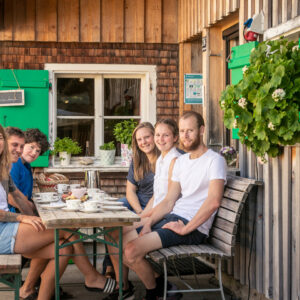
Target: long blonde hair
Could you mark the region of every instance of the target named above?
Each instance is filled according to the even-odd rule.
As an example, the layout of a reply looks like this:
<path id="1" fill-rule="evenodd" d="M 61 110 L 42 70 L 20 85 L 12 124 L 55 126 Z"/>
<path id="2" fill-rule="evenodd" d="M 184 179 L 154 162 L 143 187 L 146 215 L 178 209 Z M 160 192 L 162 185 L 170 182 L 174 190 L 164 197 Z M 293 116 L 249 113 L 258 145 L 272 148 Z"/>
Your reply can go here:
<path id="1" fill-rule="evenodd" d="M 144 152 L 140 150 L 137 143 L 136 138 L 137 131 L 142 128 L 146 128 L 150 130 L 152 135 L 154 136 L 154 128 L 152 124 L 148 122 L 141 122 L 135 129 L 132 136 L 132 145 L 133 157 L 134 173 L 134 177 L 136 181 L 139 181 L 144 178 L 145 175 L 151 171 L 155 174 L 155 167 L 156 161 L 159 156 L 160 153 L 155 144 L 154 145 L 153 153 L 154 155 L 154 161 L 150 162 L 147 156 Z"/>
<path id="2" fill-rule="evenodd" d="M 8 180 L 9 176 L 10 168 L 11 164 L 10 157 L 8 149 L 7 137 L 5 133 L 4 129 L 0 123 L 0 132 L 3 136 L 4 140 L 4 147 L 3 151 L 0 155 L 0 181 L 4 180 Z"/>

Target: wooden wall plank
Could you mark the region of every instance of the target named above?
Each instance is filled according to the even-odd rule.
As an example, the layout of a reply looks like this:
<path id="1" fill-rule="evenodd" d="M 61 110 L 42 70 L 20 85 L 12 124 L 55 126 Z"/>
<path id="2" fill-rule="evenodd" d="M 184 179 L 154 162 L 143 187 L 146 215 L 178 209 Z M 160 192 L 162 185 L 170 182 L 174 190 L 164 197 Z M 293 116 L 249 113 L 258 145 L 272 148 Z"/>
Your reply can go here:
<path id="1" fill-rule="evenodd" d="M 281 187 L 282 173 L 281 162 L 279 158 L 272 158 L 273 166 L 273 219 L 273 258 L 274 262 L 273 267 L 273 299 L 276 300 L 283 299 L 282 296 L 283 282 L 282 273 L 283 271 L 282 258 L 282 202 L 281 193 L 282 195 Z"/>
<path id="2" fill-rule="evenodd" d="M 145 42 L 152 43 L 161 43 L 162 39 L 162 4 L 161 0 L 146 0 L 146 21 L 145 38 Z"/>
<path id="3" fill-rule="evenodd" d="M 292 207 L 292 239 L 291 268 L 291 299 L 300 299 L 300 284 L 299 286 L 300 278 L 300 145 L 298 144 L 292 148 L 292 154 Z"/>
<path id="4" fill-rule="evenodd" d="M 12 40 L 13 38 L 13 2 L 10 0 L 4 0 L 4 25 L 3 23 L 4 27 L 1 31 L 0 29 L 0 39 L 1 41 L 6 40 Z"/>
<path id="5" fill-rule="evenodd" d="M 264 30 L 265 30 L 271 27 L 272 19 L 271 15 L 272 17 L 271 2 L 268 0 L 263 0 L 263 4 L 264 18 Z"/>
<path id="6" fill-rule="evenodd" d="M 226 16 L 229 15 L 230 9 L 230 0 L 227 0 L 225 3 L 225 14 Z"/>
<path id="7" fill-rule="evenodd" d="M 182 115 L 183 111 L 184 99 L 184 43 L 180 43 L 179 46 L 179 115 Z"/>
<path id="8" fill-rule="evenodd" d="M 292 191 L 291 168 L 291 147 L 285 147 L 284 152 L 282 159 L 282 174 L 285 176 L 282 176 L 282 236 L 283 258 L 283 299 L 290 299 L 290 292 L 291 272 L 290 274 L 291 266 L 291 236 L 292 214 L 291 210 L 292 206 Z"/>
<path id="9" fill-rule="evenodd" d="M 192 46 L 191 48 L 191 43 L 184 43 L 183 50 L 184 54 L 183 61 L 183 74 L 187 73 L 191 73 L 191 52 Z M 181 114 L 183 111 L 192 110 L 192 105 L 181 103 L 183 104 L 181 108 L 182 109 Z M 185 80 L 181 81 L 184 82 L 184 81 Z"/>
<path id="10" fill-rule="evenodd" d="M 83 42 L 100 42 L 100 0 L 80 0 L 80 41 Z"/>
<path id="11" fill-rule="evenodd" d="M 194 0 L 194 33 L 195 35 L 199 33 L 198 30 L 199 15 L 198 12 L 198 0 Z"/>
<path id="12" fill-rule="evenodd" d="M 291 0 L 292 2 L 292 18 L 295 18 L 298 14 L 299 5 L 300 5 L 298 0 Z"/>
<path id="13" fill-rule="evenodd" d="M 202 32 L 203 25 L 202 24 L 203 20 L 202 19 L 202 13 L 201 8 L 202 4 L 202 0 L 197 0 L 198 18 L 197 31 L 198 33 Z"/>
<path id="14" fill-rule="evenodd" d="M 273 207 L 273 191 L 272 187 L 273 177 L 273 171 L 272 160 L 269 160 L 269 162 L 263 166 L 264 178 L 264 212 L 263 216 L 264 222 L 264 245 L 263 243 L 264 251 L 264 294 L 268 297 L 272 298 L 272 294 L 273 278 L 272 274 L 273 266 L 273 261 L 272 257 L 273 249 L 273 219 L 272 215 Z"/>
<path id="15" fill-rule="evenodd" d="M 79 41 L 79 0 L 59 0 L 58 3 L 58 41 L 61 42 L 66 42 Z"/>
<path id="16" fill-rule="evenodd" d="M 165 43 L 177 43 L 178 39 L 178 7 L 177 0 L 165 0 L 163 1 L 162 32 L 162 42 Z"/>
<path id="17" fill-rule="evenodd" d="M 31 41 L 35 40 L 35 19 L 36 11 L 35 0 L 17 0 L 19 1 L 14 0 L 14 8 L 13 13 L 14 29 L 13 27 L 14 35 L 14 40 Z"/>
<path id="18" fill-rule="evenodd" d="M 212 24 L 211 17 L 211 8 L 212 6 L 211 1 L 207 1 L 206 4 L 206 10 L 205 14 L 207 15 L 207 24 L 208 26 Z"/>
<path id="19" fill-rule="evenodd" d="M 145 1 L 135 0 L 125 0 L 125 38 L 124 36 L 125 42 L 131 43 L 140 42 L 144 42 L 145 20 Z"/>
<path id="20" fill-rule="evenodd" d="M 101 42 L 124 42 L 124 0 L 111 0 L 109 1 L 102 1 L 101 14 Z"/>
<path id="21" fill-rule="evenodd" d="M 282 0 L 282 23 L 286 22 L 288 19 L 288 0 Z"/>
<path id="22" fill-rule="evenodd" d="M 245 41 L 243 35 L 243 31 L 244 23 L 248 18 L 248 0 L 244 0 L 245 1 L 240 1 L 239 18 L 239 43 L 240 45 L 245 43 Z M 249 0 L 250 1 L 252 0 Z"/>
<path id="23" fill-rule="evenodd" d="M 278 21 L 278 14 L 279 0 L 273 0 L 272 3 L 272 27 L 273 27 L 277 26 L 279 22 Z"/>
<path id="24" fill-rule="evenodd" d="M 36 0 L 36 40 L 41 41 L 57 41 L 57 0 L 48 1 L 40 0 Z"/>

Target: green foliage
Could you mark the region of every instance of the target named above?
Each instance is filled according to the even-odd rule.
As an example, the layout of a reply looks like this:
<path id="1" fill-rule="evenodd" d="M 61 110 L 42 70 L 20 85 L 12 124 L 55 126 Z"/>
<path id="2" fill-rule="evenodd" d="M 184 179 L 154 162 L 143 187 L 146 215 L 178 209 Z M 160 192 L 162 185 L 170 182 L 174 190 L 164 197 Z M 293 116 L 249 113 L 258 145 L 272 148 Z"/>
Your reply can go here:
<path id="1" fill-rule="evenodd" d="M 235 85 L 229 85 L 222 93 L 220 101 L 220 105 L 224 113 L 224 123 L 227 128 L 239 128 L 240 141 L 253 151 L 259 157 L 264 158 L 266 154 L 274 157 L 280 155 L 280 147 L 286 145 L 291 145 L 300 142 L 300 125 L 299 121 L 300 101 L 300 52 L 298 47 L 295 42 L 290 42 L 282 38 L 278 40 L 260 43 L 257 48 L 253 49 L 250 56 L 250 66 L 243 68 L 243 79 Z"/>
<path id="2" fill-rule="evenodd" d="M 128 144 L 131 148 L 131 144 L 132 136 L 133 132 L 138 123 L 134 120 L 132 119 L 128 120 L 125 120 L 116 124 L 114 128 L 114 135 L 116 139 L 116 140 L 123 144 Z"/>
<path id="3" fill-rule="evenodd" d="M 105 143 L 98 148 L 101 150 L 112 150 L 116 149 L 116 148 L 113 141 L 107 143 Z"/>
<path id="4" fill-rule="evenodd" d="M 52 152 L 54 155 L 59 153 L 60 152 L 66 152 L 70 154 L 78 154 L 82 152 L 82 150 L 77 141 L 73 141 L 71 138 L 67 137 L 61 139 L 57 137 L 54 143 L 54 148 Z"/>

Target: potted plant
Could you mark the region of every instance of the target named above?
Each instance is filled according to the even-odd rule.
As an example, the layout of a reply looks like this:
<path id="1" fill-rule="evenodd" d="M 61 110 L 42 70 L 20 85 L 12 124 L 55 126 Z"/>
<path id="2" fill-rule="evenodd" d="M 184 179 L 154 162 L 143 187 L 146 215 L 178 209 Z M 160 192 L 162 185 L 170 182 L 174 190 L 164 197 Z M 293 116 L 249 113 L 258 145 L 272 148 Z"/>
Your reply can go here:
<path id="1" fill-rule="evenodd" d="M 59 154 L 59 158 L 62 166 L 66 166 L 70 164 L 71 155 L 74 154 L 78 154 L 82 152 L 81 148 L 78 144 L 78 142 L 72 140 L 71 138 L 67 137 L 62 138 L 62 139 L 57 137 L 54 143 L 54 148 L 52 152 L 54 155 Z"/>
<path id="2" fill-rule="evenodd" d="M 107 143 L 105 143 L 99 147 L 100 151 L 100 163 L 103 165 L 111 165 L 115 162 L 114 161 L 116 150 L 116 148 L 113 141 Z"/>
<path id="3" fill-rule="evenodd" d="M 131 147 L 132 135 L 134 130 L 138 123 L 135 120 L 131 119 L 129 120 L 125 120 L 116 124 L 114 128 L 114 135 L 117 141 L 121 143 L 121 160 L 122 158 L 121 164 L 124 166 L 129 166 L 132 158 L 132 152 Z"/>
<path id="4" fill-rule="evenodd" d="M 265 163 L 267 154 L 273 158 L 281 154 L 282 145 L 292 145 L 300 141 L 300 125 L 299 121 L 300 99 L 300 52 L 298 47 L 295 42 L 290 42 L 281 38 L 282 39 L 260 43 L 257 48 L 253 49 L 250 56 L 250 67 L 243 67 L 243 79 L 237 84 L 227 86 L 220 99 L 220 105 L 224 112 L 224 123 L 227 128 L 239 128 L 239 133 L 240 141 L 253 151 L 258 157 L 259 162 Z"/>

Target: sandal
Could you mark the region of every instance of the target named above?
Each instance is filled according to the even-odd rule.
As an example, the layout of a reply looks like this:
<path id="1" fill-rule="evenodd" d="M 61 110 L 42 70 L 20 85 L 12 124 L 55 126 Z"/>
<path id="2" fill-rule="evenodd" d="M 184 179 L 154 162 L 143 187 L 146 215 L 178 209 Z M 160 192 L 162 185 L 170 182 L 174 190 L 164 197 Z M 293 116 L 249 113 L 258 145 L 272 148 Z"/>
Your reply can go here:
<path id="1" fill-rule="evenodd" d="M 117 284 L 117 283 L 114 279 L 108 278 L 107 278 L 103 289 L 101 288 L 89 287 L 85 285 L 85 287 L 88 291 L 95 292 L 102 292 L 110 294 L 111 293 L 114 291 Z"/>
<path id="2" fill-rule="evenodd" d="M 115 272 L 113 271 L 106 271 L 105 275 L 103 275 L 107 278 L 115 279 Z"/>

